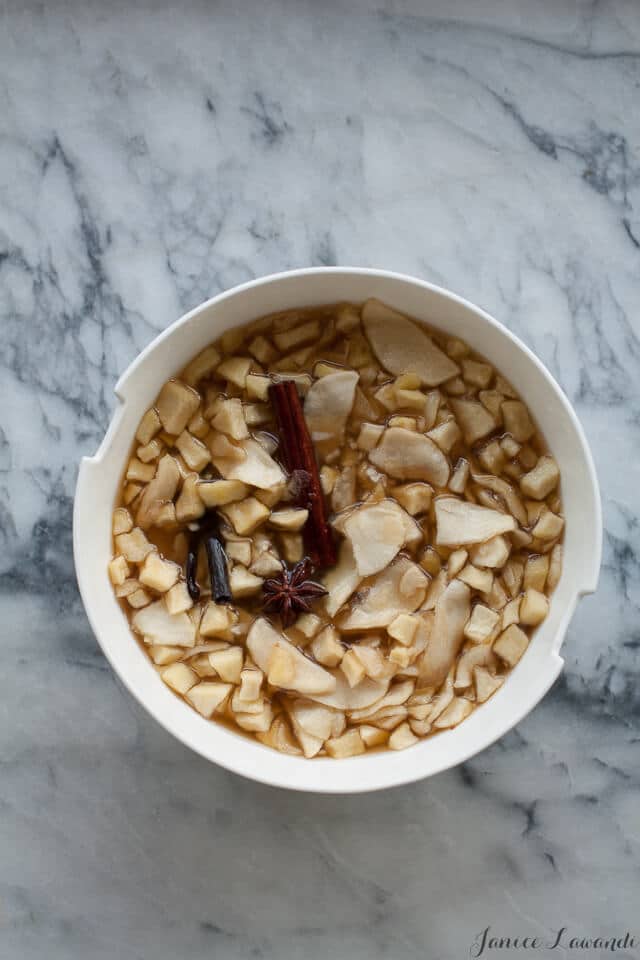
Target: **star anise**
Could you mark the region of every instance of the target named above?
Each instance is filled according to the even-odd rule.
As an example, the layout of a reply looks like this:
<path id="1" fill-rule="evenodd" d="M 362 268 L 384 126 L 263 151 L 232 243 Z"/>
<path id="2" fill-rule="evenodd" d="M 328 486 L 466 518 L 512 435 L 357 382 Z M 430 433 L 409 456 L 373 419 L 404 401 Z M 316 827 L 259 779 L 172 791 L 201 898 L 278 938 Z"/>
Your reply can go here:
<path id="1" fill-rule="evenodd" d="M 264 600 L 263 607 L 264 611 L 278 613 L 285 628 L 291 625 L 299 613 L 309 612 L 312 602 L 322 596 L 327 594 L 327 590 L 319 584 L 307 578 L 311 571 L 310 561 L 306 558 L 290 570 L 283 566 L 282 573 L 275 577 L 264 581 L 263 586 Z"/>

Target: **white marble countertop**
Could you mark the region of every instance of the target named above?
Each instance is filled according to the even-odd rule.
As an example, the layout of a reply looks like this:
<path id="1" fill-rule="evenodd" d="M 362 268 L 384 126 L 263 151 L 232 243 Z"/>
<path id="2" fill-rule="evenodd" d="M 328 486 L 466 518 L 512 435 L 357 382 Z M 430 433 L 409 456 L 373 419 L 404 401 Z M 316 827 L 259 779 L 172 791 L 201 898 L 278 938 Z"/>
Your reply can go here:
<path id="1" fill-rule="evenodd" d="M 343 0 L 123 3 L 6 1 L 0 5 L 0 602 L 3 658 L 0 788 L 0 955 L 8 960 L 250 959 L 459 960 L 487 925 L 495 935 L 555 937 L 640 934 L 637 907 L 640 872 L 639 772 L 640 374 L 640 8 L 636 0 Z M 115 379 L 143 345 L 187 308 L 237 281 L 292 266 L 335 263 L 385 266 L 443 283 L 487 308 L 521 336 L 544 360 L 575 404 L 593 448 L 602 484 L 606 530 L 601 589 L 581 605 L 568 634 L 565 674 L 539 708 L 510 735 L 467 765 L 420 784 L 375 795 L 335 798 L 289 794 L 243 781 L 191 754 L 148 718 L 114 680 L 87 625 L 76 589 L 71 556 L 71 515 L 76 463 L 96 448 L 110 416 Z M 577 956 L 563 940 L 555 951 L 488 950 L 484 956 Z M 639 957 L 628 943 L 617 956 Z"/>

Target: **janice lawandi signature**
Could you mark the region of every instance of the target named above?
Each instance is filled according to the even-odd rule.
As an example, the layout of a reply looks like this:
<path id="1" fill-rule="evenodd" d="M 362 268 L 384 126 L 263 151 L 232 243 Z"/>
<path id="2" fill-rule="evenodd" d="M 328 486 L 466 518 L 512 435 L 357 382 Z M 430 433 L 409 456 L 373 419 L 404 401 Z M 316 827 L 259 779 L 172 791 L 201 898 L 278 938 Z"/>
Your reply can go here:
<path id="1" fill-rule="evenodd" d="M 618 951 L 634 949 L 638 944 L 638 939 L 627 932 L 619 936 L 604 937 L 600 936 L 588 936 L 571 932 L 567 927 L 561 927 L 548 937 L 538 936 L 507 936 L 495 934 L 490 925 L 477 934 L 470 947 L 469 956 L 475 959 L 502 951 L 561 950 L 586 951 L 598 951 L 601 957 L 606 952 L 614 953 Z"/>

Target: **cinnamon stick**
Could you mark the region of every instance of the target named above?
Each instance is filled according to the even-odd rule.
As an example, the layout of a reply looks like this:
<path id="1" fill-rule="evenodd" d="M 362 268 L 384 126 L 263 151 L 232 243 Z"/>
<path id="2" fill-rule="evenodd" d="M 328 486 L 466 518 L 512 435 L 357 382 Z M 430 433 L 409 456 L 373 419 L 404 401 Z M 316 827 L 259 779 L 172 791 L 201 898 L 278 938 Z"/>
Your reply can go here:
<path id="1" fill-rule="evenodd" d="M 309 510 L 309 517 L 304 529 L 305 546 L 316 567 L 323 568 L 336 564 L 336 552 L 331 530 L 328 524 L 313 444 L 306 424 L 295 381 L 289 380 L 273 383 L 268 390 L 273 404 L 280 433 L 281 447 L 284 464 L 290 474 L 299 471 L 308 476 L 308 482 L 299 485 L 300 493 L 298 505 Z"/>

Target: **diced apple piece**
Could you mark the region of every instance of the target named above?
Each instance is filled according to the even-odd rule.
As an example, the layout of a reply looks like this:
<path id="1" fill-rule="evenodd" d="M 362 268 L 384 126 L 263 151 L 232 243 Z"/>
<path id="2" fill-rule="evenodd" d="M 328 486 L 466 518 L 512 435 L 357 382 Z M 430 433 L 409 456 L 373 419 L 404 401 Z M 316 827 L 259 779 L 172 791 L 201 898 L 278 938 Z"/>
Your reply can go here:
<path id="1" fill-rule="evenodd" d="M 535 626 L 542 622 L 546 617 L 549 609 L 549 602 L 546 596 L 542 593 L 532 588 L 528 588 L 525 592 L 521 602 L 519 614 L 519 619 L 522 624 L 531 626 Z"/>
<path id="2" fill-rule="evenodd" d="M 358 727 L 361 738 L 368 750 L 386 744 L 389 738 L 389 732 L 367 724 Z"/>
<path id="3" fill-rule="evenodd" d="M 321 664 L 328 667 L 335 667 L 339 665 L 345 654 L 344 648 L 340 642 L 338 631 L 331 625 L 327 625 L 313 640 L 310 649 L 313 656 L 316 661 Z"/>
<path id="4" fill-rule="evenodd" d="M 428 484 L 421 482 L 415 482 L 399 486 L 394 489 L 393 494 L 395 498 L 406 511 L 413 516 L 416 516 L 428 512 L 430 507 L 433 494 L 433 488 Z"/>
<path id="5" fill-rule="evenodd" d="M 248 497 L 241 501 L 225 505 L 221 509 L 238 535 L 243 536 L 250 534 L 263 522 L 269 517 L 271 510 L 254 497 Z"/>
<path id="6" fill-rule="evenodd" d="M 450 404 L 463 433 L 465 441 L 469 444 L 473 444 L 497 428 L 497 423 L 495 419 L 481 403 L 475 400 L 457 399 L 451 399 Z"/>
<path id="7" fill-rule="evenodd" d="M 393 731 L 390 736 L 387 745 L 391 749 L 396 751 L 405 749 L 417 743 L 418 739 L 414 734 L 408 722 L 404 722 Z"/>
<path id="8" fill-rule="evenodd" d="M 281 552 L 282 556 L 286 563 L 291 564 L 295 564 L 301 561 L 304 557 L 304 545 L 302 536 L 300 534 L 286 533 L 280 534 Z"/>
<path id="9" fill-rule="evenodd" d="M 281 572 L 282 568 L 282 562 L 274 552 L 268 550 L 259 555 L 252 563 L 250 567 L 250 572 L 263 578 L 274 576 Z"/>
<path id="10" fill-rule="evenodd" d="M 505 532 L 513 531 L 516 527 L 516 522 L 512 516 L 456 498 L 438 497 L 435 502 L 436 526 L 437 524 L 436 543 L 443 546 L 456 546 L 483 542 Z"/>
<path id="11" fill-rule="evenodd" d="M 467 699 L 458 697 L 454 699 L 433 723 L 434 728 L 439 729 L 449 729 L 456 726 L 469 716 L 473 708 L 473 704 Z"/>
<path id="12" fill-rule="evenodd" d="M 161 428 L 162 425 L 157 412 L 154 408 L 149 408 L 143 416 L 138 426 L 136 433 L 136 438 L 142 446 L 149 443 Z"/>
<path id="13" fill-rule="evenodd" d="M 143 484 L 148 483 L 152 480 L 156 469 L 154 463 L 144 463 L 133 456 L 128 463 L 126 474 L 126 479 L 130 481 L 139 482 Z"/>
<path id="14" fill-rule="evenodd" d="M 169 434 L 177 436 L 184 430 L 191 418 L 195 413 L 200 404 L 200 395 L 193 388 L 178 380 L 171 379 L 162 388 L 156 402 L 156 408 L 164 430 Z"/>
<path id="15" fill-rule="evenodd" d="M 458 494 L 463 494 L 469 479 L 470 471 L 470 466 L 467 460 L 460 458 L 457 463 L 453 472 L 450 478 L 448 486 L 451 491 Z"/>
<path id="16" fill-rule="evenodd" d="M 519 613 L 521 598 L 519 597 L 515 597 L 504 606 L 502 613 L 501 628 L 505 629 L 512 624 L 519 622 Z"/>
<path id="17" fill-rule="evenodd" d="M 126 598 L 140 588 L 139 582 L 135 577 L 125 579 L 121 584 L 114 585 L 114 592 L 117 598 Z"/>
<path id="18" fill-rule="evenodd" d="M 232 596 L 236 599 L 242 599 L 246 597 L 251 596 L 261 590 L 263 582 L 261 578 L 254 575 L 246 568 L 240 564 L 235 564 L 229 575 L 229 582 Z"/>
<path id="19" fill-rule="evenodd" d="M 355 371 L 342 370 L 323 377 L 313 383 L 306 396 L 304 406 L 304 415 L 313 440 L 319 442 L 334 438 L 340 439 L 343 435 L 346 423 L 354 403 L 355 389 L 360 375 Z"/>
<path id="20" fill-rule="evenodd" d="M 226 640 L 231 638 L 231 628 L 237 621 L 237 614 L 230 607 L 210 601 L 206 607 L 200 623 L 199 631 L 202 636 L 207 637 L 215 637 Z"/>
<path id="21" fill-rule="evenodd" d="M 114 536 L 125 533 L 129 533 L 133 527 L 133 521 L 129 510 L 123 507 L 119 507 L 113 511 L 112 524 L 112 532 Z"/>
<path id="22" fill-rule="evenodd" d="M 274 333 L 273 338 L 279 350 L 283 352 L 296 348 L 305 343 L 318 339 L 320 335 L 320 325 L 318 319 L 313 319 L 296 327 L 278 332 Z"/>
<path id="23" fill-rule="evenodd" d="M 180 567 L 172 561 L 163 559 L 156 551 L 151 551 L 145 558 L 139 571 L 139 579 L 142 584 L 160 593 L 164 593 L 174 586 L 180 576 Z"/>
<path id="24" fill-rule="evenodd" d="M 199 479 L 197 473 L 192 473 L 187 476 L 183 483 L 181 492 L 175 504 L 177 521 L 181 523 L 187 523 L 200 518 L 205 513 L 205 507 L 198 493 L 198 487 Z"/>
<path id="25" fill-rule="evenodd" d="M 322 705 L 308 701 L 296 700 L 291 705 L 291 713 L 296 725 L 306 733 L 323 741 L 332 737 L 335 717 L 335 712 Z"/>
<path id="26" fill-rule="evenodd" d="M 253 374 L 249 374 L 246 379 L 246 389 L 248 398 L 254 400 L 263 401 L 267 401 L 269 397 L 269 388 L 272 382 L 269 377 Z"/>
<path id="27" fill-rule="evenodd" d="M 141 563 L 150 552 L 155 550 L 154 544 L 150 543 L 144 533 L 139 527 L 136 527 L 128 533 L 120 534 L 114 538 L 116 548 L 120 554 L 122 554 L 127 562 L 132 563 Z"/>
<path id="28" fill-rule="evenodd" d="M 209 451 L 202 441 L 192 436 L 187 430 L 183 430 L 177 439 L 175 445 L 181 454 L 190 469 L 200 473 L 210 461 L 210 455 Z"/>
<path id="29" fill-rule="evenodd" d="M 237 724 L 244 730 L 258 734 L 268 732 L 273 722 L 273 710 L 269 702 L 264 702 L 261 706 L 259 713 L 241 713 L 235 712 L 235 719 Z"/>
<path id="30" fill-rule="evenodd" d="M 387 634 L 405 647 L 410 647 L 414 641 L 421 622 L 420 617 L 413 615 L 402 613 L 395 618 L 387 627 Z"/>
<path id="31" fill-rule="evenodd" d="M 147 606 L 151 601 L 151 597 L 147 591 L 142 588 L 139 588 L 128 594 L 126 598 L 129 605 L 133 608 L 138 609 Z"/>
<path id="32" fill-rule="evenodd" d="M 356 442 L 359 449 L 366 451 L 371 451 L 376 445 L 384 432 L 384 426 L 380 424 L 375 424 L 366 422 L 361 425 L 359 434 Z"/>
<path id="33" fill-rule="evenodd" d="M 264 676 L 262 671 L 250 667 L 242 670 L 240 676 L 240 687 L 236 695 L 240 701 L 251 702 L 258 700 Z"/>
<path id="34" fill-rule="evenodd" d="M 527 558 L 524 570 L 524 576 L 522 582 L 525 590 L 531 588 L 535 589 L 540 592 L 544 592 L 548 571 L 549 571 L 550 559 L 548 555 L 531 555 Z"/>
<path id="35" fill-rule="evenodd" d="M 438 445 L 438 447 L 446 453 L 450 453 L 452 449 L 461 437 L 461 431 L 453 417 L 442 422 L 428 432 L 427 436 Z"/>
<path id="36" fill-rule="evenodd" d="M 133 615 L 131 622 L 133 630 L 143 635 L 147 641 L 151 643 L 185 647 L 191 647 L 195 646 L 196 627 L 186 612 L 171 616 L 162 600 L 158 600 Z"/>
<path id="37" fill-rule="evenodd" d="M 245 419 L 242 404 L 238 398 L 223 399 L 218 411 L 212 421 L 213 428 L 226 434 L 235 440 L 242 440 L 248 437 L 249 433 Z"/>
<path id="38" fill-rule="evenodd" d="M 187 665 L 183 663 L 173 663 L 161 672 L 161 676 L 165 683 L 169 686 L 176 692 L 182 695 L 186 694 L 190 689 L 198 683 L 199 679 L 195 671 Z"/>
<path id="39" fill-rule="evenodd" d="M 386 627 L 401 613 L 412 613 L 420 606 L 425 597 L 428 584 L 428 580 L 421 568 L 405 557 L 400 556 L 392 564 L 375 576 L 370 586 L 358 599 L 341 624 L 341 628 L 346 631 L 354 631 Z"/>
<path id="40" fill-rule="evenodd" d="M 474 669 L 474 682 L 476 694 L 476 703 L 484 703 L 503 683 L 505 678 L 494 676 L 487 670 L 483 667 L 479 666 Z"/>
<path id="41" fill-rule="evenodd" d="M 458 690 L 467 688 L 471 686 L 473 679 L 473 672 L 476 666 L 486 667 L 495 665 L 496 659 L 491 647 L 490 643 L 482 643 L 469 648 L 462 653 L 459 658 L 457 664 L 454 683 L 454 689 Z"/>
<path id="42" fill-rule="evenodd" d="M 492 637 L 500 620 L 500 615 L 493 610 L 481 604 L 476 604 L 473 608 L 471 615 L 464 628 L 464 634 L 465 638 L 476 644 L 486 644 Z"/>
<path id="43" fill-rule="evenodd" d="M 247 485 L 237 480 L 213 480 L 209 481 L 198 481 L 197 490 L 200 497 L 205 506 L 209 508 L 221 506 L 241 500 L 247 495 L 249 488 Z"/>
<path id="44" fill-rule="evenodd" d="M 364 505 L 356 509 L 349 515 L 344 524 L 344 534 L 351 543 L 358 573 L 362 577 L 377 573 L 389 565 L 403 545 L 405 538 L 405 525 L 401 510 L 395 502 L 390 500 L 384 500 L 371 506 Z"/>
<path id="45" fill-rule="evenodd" d="M 440 487 L 446 486 L 449 476 L 449 464 L 445 455 L 435 443 L 424 435 L 400 427 L 386 429 L 380 442 L 369 454 L 370 461 L 383 472 L 402 480 L 423 480 Z"/>
<path id="46" fill-rule="evenodd" d="M 142 489 L 142 485 L 141 484 L 129 482 L 125 486 L 123 492 L 123 501 L 125 505 L 129 505 L 133 503 L 140 493 Z"/>
<path id="47" fill-rule="evenodd" d="M 534 527 L 532 531 L 533 536 L 544 541 L 553 540 L 560 536 L 564 525 L 564 520 L 560 517 L 549 510 L 545 509 Z"/>
<path id="48" fill-rule="evenodd" d="M 211 375 L 218 365 L 221 359 L 218 351 L 214 346 L 209 346 L 202 351 L 189 363 L 184 372 L 184 378 L 186 383 L 193 387 L 201 380 Z"/>
<path id="49" fill-rule="evenodd" d="M 501 446 L 498 440 L 492 440 L 483 447 L 478 453 L 478 459 L 484 468 L 495 475 L 499 475 L 503 470 L 505 463 L 505 457 Z"/>
<path id="50" fill-rule="evenodd" d="M 377 300 L 371 299 L 366 302 L 362 309 L 362 319 L 365 332 L 373 350 L 381 364 L 395 376 L 414 372 L 426 386 L 436 386 L 456 375 L 459 368 L 416 323 Z"/>
<path id="51" fill-rule="evenodd" d="M 493 581 L 493 575 L 489 569 L 480 569 L 468 563 L 467 565 L 458 575 L 458 579 L 465 583 L 473 589 L 483 593 L 488 593 L 491 589 Z"/>
<path id="52" fill-rule="evenodd" d="M 379 650 L 364 643 L 354 645 L 349 652 L 353 652 L 362 665 L 367 676 L 373 679 L 378 679 L 388 675 L 392 672 Z"/>
<path id="53" fill-rule="evenodd" d="M 550 555 L 550 561 L 546 586 L 549 592 L 553 591 L 556 587 L 560 579 L 562 568 L 563 549 L 561 544 L 556 544 L 553 548 Z"/>
<path id="54" fill-rule="evenodd" d="M 449 557 L 447 563 L 447 575 L 450 580 L 454 579 L 464 568 L 468 558 L 468 552 L 464 548 L 460 548 L 453 551 Z"/>
<path id="55" fill-rule="evenodd" d="M 136 454 L 139 460 L 146 464 L 147 464 L 158 459 L 164 448 L 162 441 L 158 438 L 155 438 L 146 445 L 138 447 L 136 451 Z"/>
<path id="56" fill-rule="evenodd" d="M 238 480 L 266 491 L 284 482 L 286 478 L 281 468 L 258 442 L 251 437 L 240 442 L 238 447 L 244 454 L 244 459 L 238 460 L 224 456 L 213 456 L 214 464 L 224 478 L 228 480 Z"/>
<path id="57" fill-rule="evenodd" d="M 517 625 L 513 624 L 504 630 L 493 644 L 493 649 L 495 653 L 512 668 L 520 659 L 527 648 L 529 640 L 526 634 Z"/>
<path id="58" fill-rule="evenodd" d="M 201 440 L 205 438 L 209 432 L 209 425 L 207 421 L 204 417 L 201 408 L 199 408 L 189 422 L 187 428 L 191 434 Z"/>
<path id="59" fill-rule="evenodd" d="M 130 574 L 130 568 L 124 556 L 118 555 L 112 559 L 108 566 L 109 575 L 111 582 L 115 587 L 123 584 Z"/>
<path id="60" fill-rule="evenodd" d="M 159 644 L 148 646 L 149 654 L 156 665 L 160 666 L 169 664 L 181 659 L 184 653 L 184 649 L 182 648 Z"/>
<path id="61" fill-rule="evenodd" d="M 467 358 L 462 360 L 462 375 L 465 381 L 473 386 L 484 389 L 488 387 L 493 377 L 493 370 L 490 365 Z"/>
<path id="62" fill-rule="evenodd" d="M 193 607 L 193 602 L 189 594 L 185 581 L 179 581 L 172 586 L 164 595 L 163 600 L 169 613 L 173 615 L 185 612 Z"/>
<path id="63" fill-rule="evenodd" d="M 464 629 L 470 614 L 470 588 L 459 580 L 453 580 L 446 588 L 435 605 L 435 618 L 427 647 L 419 662 L 419 685 L 439 686 L 447 675 L 462 645 L 464 637 Z"/>
<path id="64" fill-rule="evenodd" d="M 247 375 L 248 375 L 253 361 L 249 358 L 236 356 L 232 356 L 224 360 L 217 368 L 217 375 L 218 377 L 229 381 L 239 388 L 244 389 L 245 387 Z"/>
<path id="65" fill-rule="evenodd" d="M 326 741 L 325 748 L 328 754 L 335 759 L 341 759 L 363 754 L 365 751 L 365 746 L 357 730 L 353 729 L 348 731 L 341 736 L 336 738 L 331 738 Z"/>
<path id="66" fill-rule="evenodd" d="M 146 530 L 155 524 L 162 509 L 167 503 L 171 503 L 176 493 L 180 479 L 180 470 L 175 458 L 166 453 L 159 461 L 154 471 L 154 476 L 142 495 L 136 518 L 139 526 Z"/>
<path id="67" fill-rule="evenodd" d="M 192 687 L 186 694 L 186 698 L 199 713 L 206 718 L 210 718 L 215 712 L 220 712 L 233 688 L 231 684 L 213 681 L 203 681 Z"/>
<path id="68" fill-rule="evenodd" d="M 357 568 L 351 543 L 345 539 L 340 546 L 338 557 L 338 563 L 324 574 L 322 582 L 329 594 L 325 599 L 325 607 L 329 616 L 333 618 L 339 609 L 349 598 L 357 588 L 362 579 Z"/>
<path id="69" fill-rule="evenodd" d="M 487 567 L 493 569 L 503 567 L 509 556 L 510 550 L 510 546 L 507 541 L 501 534 L 480 544 L 471 547 L 470 554 L 472 562 L 479 567 Z"/>
<path id="70" fill-rule="evenodd" d="M 318 632 L 321 626 L 322 622 L 317 615 L 310 613 L 306 613 L 299 616 L 294 623 L 294 629 L 302 633 L 305 638 L 310 639 L 314 637 Z"/>
<path id="71" fill-rule="evenodd" d="M 294 663 L 294 672 L 293 679 L 287 688 L 296 690 L 303 694 L 322 694 L 334 692 L 336 685 L 336 679 L 323 668 L 306 657 L 264 618 L 258 618 L 253 624 L 247 636 L 247 647 L 254 661 L 265 673 L 268 669 L 269 660 L 273 647 L 278 644 L 290 653 Z"/>
<path id="72" fill-rule="evenodd" d="M 310 512 L 306 509 L 289 508 L 272 512 L 269 519 L 269 524 L 279 530 L 292 531 L 298 531 L 302 529 L 308 518 Z"/>
<path id="73" fill-rule="evenodd" d="M 501 409 L 504 421 L 505 431 L 513 437 L 517 442 L 524 443 L 530 439 L 535 432 L 535 427 L 531 420 L 529 413 L 525 405 L 521 401 L 513 400 L 507 400 L 502 403 Z"/>
<path id="74" fill-rule="evenodd" d="M 250 566 L 252 555 L 252 547 L 250 538 L 241 540 L 227 540 L 225 549 L 228 559 L 245 567 Z"/>
<path id="75" fill-rule="evenodd" d="M 352 649 L 345 653 L 340 664 L 340 668 L 344 674 L 349 684 L 352 688 L 358 685 L 365 678 L 365 669 L 360 659 L 356 656 L 355 651 Z"/>

